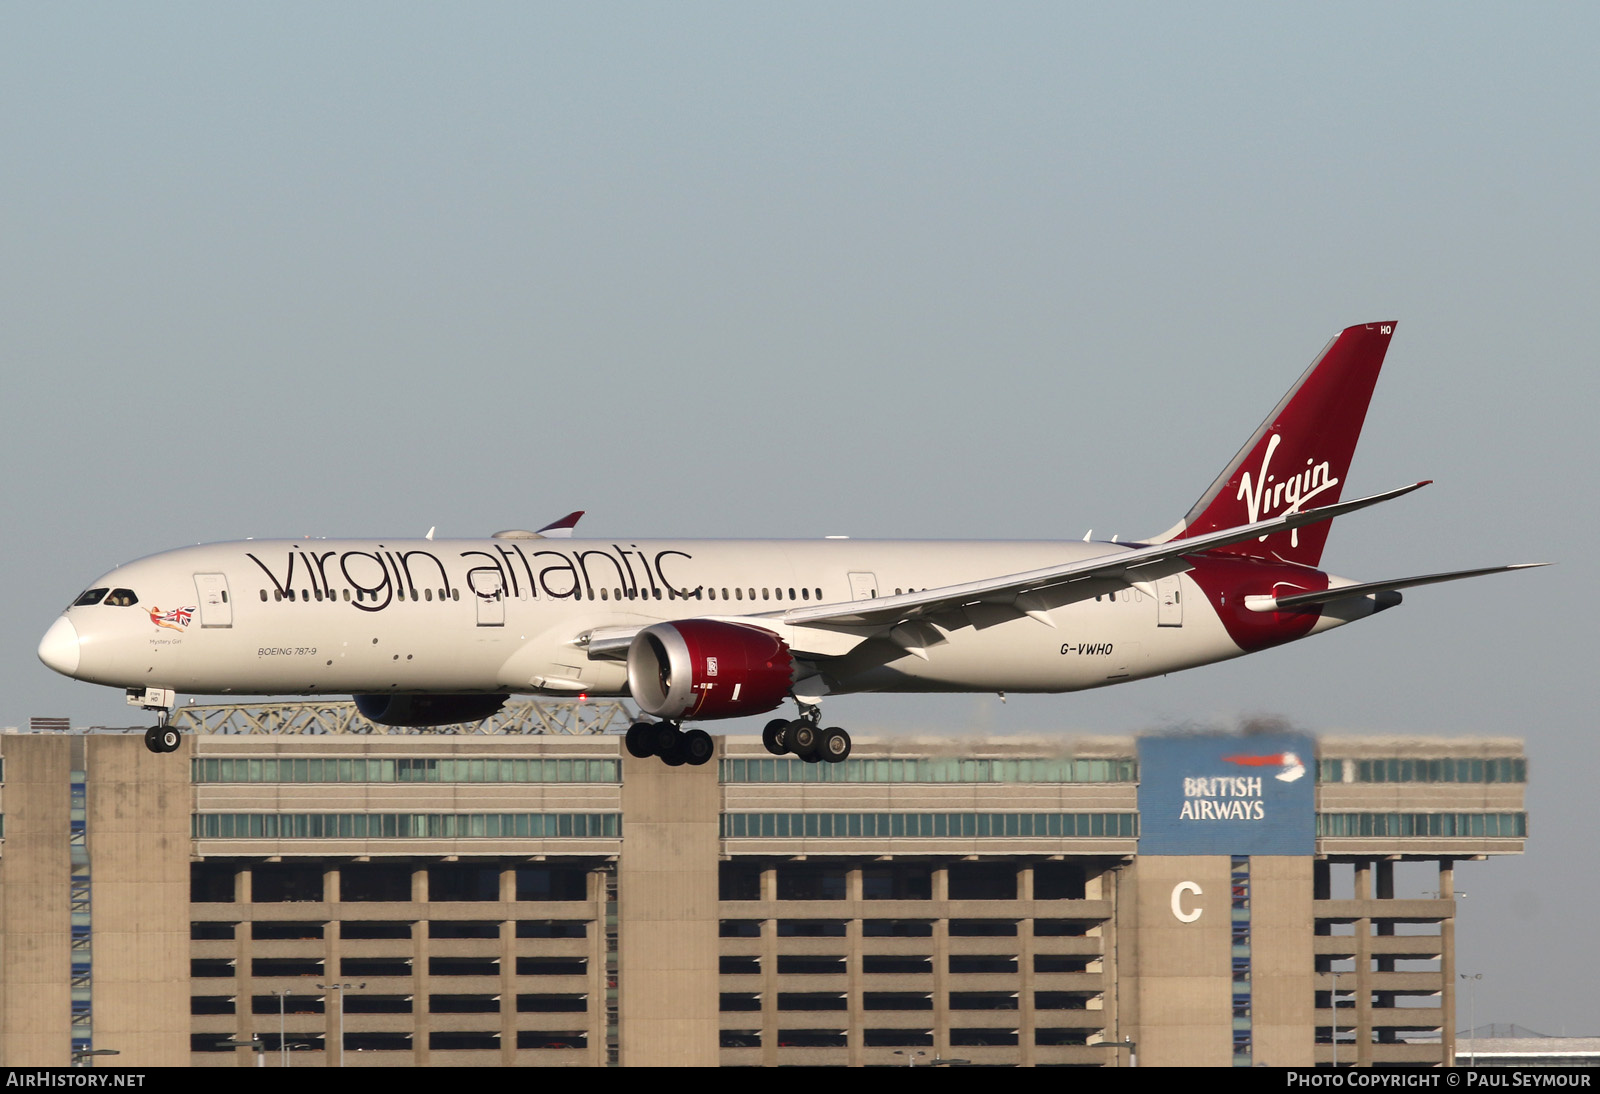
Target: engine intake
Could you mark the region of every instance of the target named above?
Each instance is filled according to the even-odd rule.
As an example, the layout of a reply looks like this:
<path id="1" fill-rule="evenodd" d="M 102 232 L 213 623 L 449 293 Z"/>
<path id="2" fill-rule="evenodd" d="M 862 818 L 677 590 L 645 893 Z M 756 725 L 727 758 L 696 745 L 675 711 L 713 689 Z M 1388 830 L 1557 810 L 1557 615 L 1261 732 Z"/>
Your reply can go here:
<path id="1" fill-rule="evenodd" d="M 718 621 L 694 619 L 655 624 L 638 632 L 630 646 L 627 660 L 630 691 L 635 701 L 649 715 L 670 720 L 727 718 L 758 714 L 776 708 L 786 696 L 793 679 L 793 658 L 785 642 L 772 632 L 753 626 Z"/>
<path id="2" fill-rule="evenodd" d="M 359 712 L 370 721 L 382 725 L 400 727 L 426 727 L 480 721 L 498 712 L 510 696 L 503 694 L 479 695 L 444 694 L 398 694 L 394 695 L 354 695 L 353 699 Z"/>

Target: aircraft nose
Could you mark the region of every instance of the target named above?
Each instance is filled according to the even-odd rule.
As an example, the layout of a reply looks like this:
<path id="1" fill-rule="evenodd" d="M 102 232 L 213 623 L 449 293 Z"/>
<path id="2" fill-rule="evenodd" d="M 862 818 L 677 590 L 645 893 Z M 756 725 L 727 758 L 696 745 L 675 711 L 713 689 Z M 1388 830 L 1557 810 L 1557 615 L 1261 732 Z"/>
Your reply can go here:
<path id="1" fill-rule="evenodd" d="M 43 663 L 55 671 L 64 675 L 73 676 L 78 669 L 80 657 L 80 645 L 78 633 L 70 621 L 64 616 L 57 619 L 47 631 L 38 647 L 38 656 Z"/>

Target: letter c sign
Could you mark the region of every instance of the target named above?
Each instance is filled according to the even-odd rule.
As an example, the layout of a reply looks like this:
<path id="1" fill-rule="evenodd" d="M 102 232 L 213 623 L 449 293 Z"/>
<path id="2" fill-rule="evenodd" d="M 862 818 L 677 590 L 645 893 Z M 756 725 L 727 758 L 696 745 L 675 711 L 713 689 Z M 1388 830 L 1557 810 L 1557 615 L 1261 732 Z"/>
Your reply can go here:
<path id="1" fill-rule="evenodd" d="M 1171 895 L 1171 909 L 1175 918 L 1184 923 L 1192 923 L 1201 917 L 1203 909 L 1197 906 L 1191 911 L 1185 911 L 1183 907 L 1183 898 L 1186 893 L 1196 897 L 1203 895 L 1200 886 L 1194 882 L 1184 881 L 1175 886 Z"/>

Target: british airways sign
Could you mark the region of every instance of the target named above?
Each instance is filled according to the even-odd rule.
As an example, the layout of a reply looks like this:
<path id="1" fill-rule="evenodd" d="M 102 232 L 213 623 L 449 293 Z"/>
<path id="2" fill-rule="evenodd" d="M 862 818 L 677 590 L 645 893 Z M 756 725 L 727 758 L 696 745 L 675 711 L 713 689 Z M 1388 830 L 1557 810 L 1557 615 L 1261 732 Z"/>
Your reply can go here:
<path id="1" fill-rule="evenodd" d="M 1141 738 L 1139 805 L 1141 820 L 1140 853 L 1162 855 L 1219 854 L 1313 854 L 1315 846 L 1315 781 L 1309 768 L 1315 754 L 1314 740 L 1298 733 L 1248 736 L 1152 737 Z"/>

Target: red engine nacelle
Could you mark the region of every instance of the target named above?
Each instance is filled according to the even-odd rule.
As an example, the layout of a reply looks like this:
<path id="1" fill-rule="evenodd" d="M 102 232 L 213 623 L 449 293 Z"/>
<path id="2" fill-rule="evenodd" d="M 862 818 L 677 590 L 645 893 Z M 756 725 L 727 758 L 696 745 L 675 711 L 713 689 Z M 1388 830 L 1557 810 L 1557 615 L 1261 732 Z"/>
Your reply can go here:
<path id="1" fill-rule="evenodd" d="M 774 709 L 785 699 L 792 681 L 793 658 L 786 644 L 777 635 L 758 627 L 710 620 L 691 619 L 652 625 L 635 635 L 627 658 L 629 686 L 634 699 L 648 715 L 671 720 L 728 718 L 757 714 Z"/>

